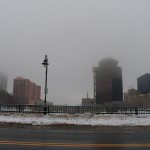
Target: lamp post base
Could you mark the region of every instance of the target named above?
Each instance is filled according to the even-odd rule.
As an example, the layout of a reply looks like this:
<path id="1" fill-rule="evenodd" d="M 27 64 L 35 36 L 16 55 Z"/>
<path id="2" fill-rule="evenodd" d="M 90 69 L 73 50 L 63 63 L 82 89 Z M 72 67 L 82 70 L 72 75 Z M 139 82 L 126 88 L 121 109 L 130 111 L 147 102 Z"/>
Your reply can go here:
<path id="1" fill-rule="evenodd" d="M 47 106 L 44 106 L 44 115 L 48 114 L 47 113 Z"/>

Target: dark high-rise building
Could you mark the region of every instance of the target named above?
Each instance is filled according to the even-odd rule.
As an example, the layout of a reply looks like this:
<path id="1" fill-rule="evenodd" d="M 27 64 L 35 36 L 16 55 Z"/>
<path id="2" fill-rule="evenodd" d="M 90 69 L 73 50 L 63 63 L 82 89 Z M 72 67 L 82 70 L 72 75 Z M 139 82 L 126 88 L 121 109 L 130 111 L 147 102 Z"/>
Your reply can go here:
<path id="1" fill-rule="evenodd" d="M 137 81 L 138 91 L 144 94 L 149 93 L 150 91 L 150 74 L 148 73 L 145 74 L 137 78 Z"/>
<path id="2" fill-rule="evenodd" d="M 0 72 L 0 91 L 7 91 L 7 82 L 8 78 L 7 75 L 3 74 L 5 73 Z"/>
<path id="3" fill-rule="evenodd" d="M 93 68 L 94 76 L 94 97 L 96 100 L 96 104 L 101 104 L 106 102 L 119 101 L 123 100 L 123 95 L 122 78 L 122 68 L 118 66 L 118 61 L 111 58 L 106 58 L 108 59 L 104 59 L 99 62 L 99 66 Z"/>

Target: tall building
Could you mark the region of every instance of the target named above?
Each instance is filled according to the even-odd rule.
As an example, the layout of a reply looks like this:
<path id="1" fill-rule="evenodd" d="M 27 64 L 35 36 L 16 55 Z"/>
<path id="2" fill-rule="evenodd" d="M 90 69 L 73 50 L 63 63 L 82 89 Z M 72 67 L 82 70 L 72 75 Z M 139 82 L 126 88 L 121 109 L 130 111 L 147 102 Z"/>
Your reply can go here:
<path id="1" fill-rule="evenodd" d="M 111 58 L 108 58 L 104 59 L 99 62 L 99 66 L 93 68 L 94 76 L 94 97 L 96 100 L 96 104 L 100 104 L 108 102 L 117 101 L 119 101 L 123 100 L 123 95 L 122 78 L 122 68 L 118 66 L 118 61 Z"/>
<path id="2" fill-rule="evenodd" d="M 137 83 L 138 91 L 144 94 L 146 94 L 150 92 L 150 74 L 148 73 L 145 74 L 137 78 Z"/>
<path id="3" fill-rule="evenodd" d="M 35 101 L 39 100 L 41 96 L 41 87 L 30 81 L 29 79 L 25 79 L 21 77 L 16 77 L 18 78 L 14 79 L 13 92 L 13 96 L 19 105 L 20 104 L 35 104 Z"/>
<path id="4" fill-rule="evenodd" d="M 3 74 L 5 73 L 0 73 L 0 91 L 7 91 L 7 82 L 8 78 L 7 75 Z"/>

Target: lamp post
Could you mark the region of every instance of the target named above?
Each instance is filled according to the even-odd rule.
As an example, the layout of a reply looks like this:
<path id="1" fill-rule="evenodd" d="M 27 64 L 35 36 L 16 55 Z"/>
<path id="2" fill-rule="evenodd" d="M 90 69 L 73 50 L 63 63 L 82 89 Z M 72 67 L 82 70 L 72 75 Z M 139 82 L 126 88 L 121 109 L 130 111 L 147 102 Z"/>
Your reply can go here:
<path id="1" fill-rule="evenodd" d="M 45 76 L 45 87 L 44 92 L 45 96 L 44 105 L 44 115 L 46 115 L 47 110 L 46 101 L 46 97 L 48 92 L 47 85 L 47 77 L 48 67 L 49 63 L 48 62 L 48 58 L 46 54 L 45 57 L 45 58 L 42 64 L 46 69 Z"/>

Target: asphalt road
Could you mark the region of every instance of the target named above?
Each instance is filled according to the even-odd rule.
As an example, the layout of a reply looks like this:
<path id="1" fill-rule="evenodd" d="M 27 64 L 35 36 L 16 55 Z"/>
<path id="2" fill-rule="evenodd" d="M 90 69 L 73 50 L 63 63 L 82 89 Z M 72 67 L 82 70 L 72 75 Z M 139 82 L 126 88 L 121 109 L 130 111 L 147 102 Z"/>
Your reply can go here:
<path id="1" fill-rule="evenodd" d="M 88 131 L 76 129 L 76 130 L 67 130 L 38 129 L 24 129 L 4 128 L 0 128 L 0 150 L 54 150 L 86 150 L 92 150 L 96 149 L 113 150 L 149 150 L 150 148 L 150 131 Z"/>

